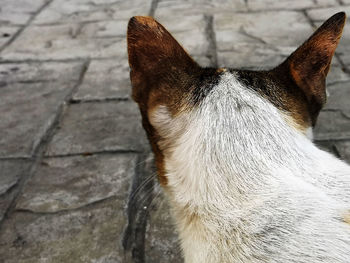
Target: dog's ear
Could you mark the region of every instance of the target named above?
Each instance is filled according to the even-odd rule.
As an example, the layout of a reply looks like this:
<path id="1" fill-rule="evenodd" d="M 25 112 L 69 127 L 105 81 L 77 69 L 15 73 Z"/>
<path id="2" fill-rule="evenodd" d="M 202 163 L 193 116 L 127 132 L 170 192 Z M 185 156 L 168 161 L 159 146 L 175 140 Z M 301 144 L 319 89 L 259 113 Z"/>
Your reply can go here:
<path id="1" fill-rule="evenodd" d="M 201 70 L 198 64 L 192 60 L 192 59 L 165 28 L 151 17 L 144 17 L 138 16 L 130 19 L 127 34 L 129 65 L 130 65 L 130 77 L 132 85 L 132 97 L 138 103 L 141 113 L 143 126 L 146 131 L 154 153 L 160 182 L 164 186 L 166 183 L 163 152 L 158 145 L 160 138 L 157 128 L 152 125 L 149 117 L 157 106 L 166 106 L 167 111 L 173 114 L 180 112 L 182 99 L 187 95 L 190 89 Z"/>
<path id="2" fill-rule="evenodd" d="M 131 18 L 129 22 L 127 35 L 129 63 L 131 71 L 130 76 L 133 88 L 132 94 L 135 101 L 142 107 L 149 103 L 149 96 L 153 96 L 154 92 L 158 93 L 158 100 L 169 100 L 177 92 L 176 89 L 181 89 L 189 80 L 193 74 L 199 67 L 180 45 L 164 27 L 151 17 L 143 17 L 139 16 Z"/>
<path id="3" fill-rule="evenodd" d="M 346 18 L 345 12 L 341 12 L 334 15 L 330 18 L 320 27 L 316 30 L 312 36 L 293 53 L 289 56 L 287 60 L 278 67 L 291 77 L 295 83 L 304 93 L 307 101 L 312 124 L 314 126 L 319 113 L 326 100 L 326 95 L 325 80 L 330 67 L 331 61 L 342 33 Z"/>

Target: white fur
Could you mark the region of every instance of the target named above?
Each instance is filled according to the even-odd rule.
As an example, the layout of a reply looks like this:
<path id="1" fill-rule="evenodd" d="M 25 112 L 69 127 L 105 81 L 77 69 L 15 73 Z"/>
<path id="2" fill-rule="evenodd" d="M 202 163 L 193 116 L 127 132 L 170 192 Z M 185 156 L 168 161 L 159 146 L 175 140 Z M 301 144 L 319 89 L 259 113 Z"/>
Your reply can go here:
<path id="1" fill-rule="evenodd" d="M 173 210 L 179 232 L 186 263 L 199 262 L 304 262 L 313 263 L 319 262 L 350 263 L 350 225 L 343 221 L 350 208 L 350 169 L 348 165 L 316 147 L 305 135 L 288 124 L 285 118 L 290 118 L 287 114 L 279 111 L 272 104 L 238 82 L 233 74 L 227 72 L 199 106 L 192 109 L 187 109 L 177 117 L 172 117 L 165 106 L 161 106 L 149 114 L 150 120 L 163 139 L 159 144 L 164 153 L 166 173 L 168 180 L 167 191 Z"/>
<path id="2" fill-rule="evenodd" d="M 309 138 L 312 142 L 314 138 L 313 135 L 313 131 L 312 127 L 308 127 L 306 130 L 306 134 L 307 138 Z"/>

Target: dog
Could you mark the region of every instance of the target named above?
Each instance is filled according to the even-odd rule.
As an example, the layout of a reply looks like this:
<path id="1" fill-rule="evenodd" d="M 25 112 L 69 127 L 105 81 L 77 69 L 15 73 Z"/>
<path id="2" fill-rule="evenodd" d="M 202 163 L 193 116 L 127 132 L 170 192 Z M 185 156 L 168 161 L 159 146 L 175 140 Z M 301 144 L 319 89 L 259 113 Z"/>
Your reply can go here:
<path id="1" fill-rule="evenodd" d="M 239 70 L 226 68 L 202 68 L 193 60 L 164 27 L 151 17 L 134 17 L 129 20 L 127 36 L 132 96 L 139 107 L 142 117 L 142 123 L 154 153 L 159 181 L 168 197 L 179 235 L 185 263 L 247 262 L 350 263 L 350 166 L 329 153 L 318 148 L 312 141 L 312 131 L 320 111 L 326 101 L 326 91 L 325 80 L 346 20 L 346 13 L 340 12 L 331 17 L 305 42 L 282 63 L 272 70 L 260 71 Z"/>

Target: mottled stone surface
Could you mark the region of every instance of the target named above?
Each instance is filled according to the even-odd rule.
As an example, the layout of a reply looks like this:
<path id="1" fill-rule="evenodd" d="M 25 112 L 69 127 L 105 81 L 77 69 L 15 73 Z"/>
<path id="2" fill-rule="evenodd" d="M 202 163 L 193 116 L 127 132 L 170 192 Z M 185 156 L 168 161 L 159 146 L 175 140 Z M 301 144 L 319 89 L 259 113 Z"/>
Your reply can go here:
<path id="1" fill-rule="evenodd" d="M 215 29 L 218 40 L 217 46 L 218 50 L 229 50 L 233 48 L 236 43 L 249 43 L 247 39 L 251 38 L 250 42 L 270 45 L 276 47 L 296 47 L 304 42 L 307 37 L 312 33 L 312 28 L 303 14 L 291 11 L 282 11 L 278 12 L 270 11 L 253 14 L 219 14 L 215 16 Z M 230 35 L 230 33 L 242 35 L 242 39 L 238 38 L 234 41 L 222 39 L 226 35 Z M 272 24 L 271 21 L 275 21 Z"/>
<path id="2" fill-rule="evenodd" d="M 255 10 L 253 11 L 260 10 L 265 10 L 267 11 L 272 9 L 272 10 L 276 9 L 289 10 L 287 9 L 295 10 L 309 8 L 314 6 L 314 1 L 310 0 L 297 1 L 291 0 L 281 1 L 267 0 L 263 1 L 259 0 L 250 0 L 246 2 L 248 2 L 248 6 L 250 10 Z M 330 2 L 332 1 L 327 1 Z"/>
<path id="3" fill-rule="evenodd" d="M 350 8 L 350 6 L 343 6 L 335 5 L 337 6 L 323 8 L 319 8 L 311 9 L 307 10 L 307 13 L 312 20 L 315 21 L 322 22 L 324 21 L 334 14 L 338 12 L 344 11 L 345 12 L 348 14 L 349 14 Z"/>
<path id="4" fill-rule="evenodd" d="M 2 49 L 10 40 L 13 36 L 20 28 L 21 27 L 13 26 L 1 26 L 1 23 L 0 25 L 0 49 Z"/>
<path id="5" fill-rule="evenodd" d="M 2 116 L 0 120 L 0 157 L 30 157 L 38 144 L 46 132 L 51 126 L 57 115 L 57 111 L 61 106 L 65 98 L 72 90 L 79 80 L 83 67 L 83 62 L 61 63 L 57 62 L 47 63 L 33 63 L 10 63 L 0 64 L 0 88 L 1 92 L 0 109 Z"/>
<path id="6" fill-rule="evenodd" d="M 124 199 L 131 183 L 131 179 L 135 171 L 136 160 L 136 156 L 131 154 L 113 155 L 101 155 L 81 156 L 58 158 L 49 158 L 42 160 L 34 175 L 24 188 L 15 209 L 20 209 L 29 210 L 35 212 L 55 212 L 64 210 L 77 208 L 115 196 Z"/>
<path id="7" fill-rule="evenodd" d="M 326 80 L 327 82 L 328 88 L 326 89 L 329 89 L 329 85 L 330 85 L 336 82 L 345 82 L 350 80 L 350 74 L 345 72 L 343 68 L 340 65 L 339 67 L 339 62 L 337 66 L 336 63 L 338 62 L 334 60 L 332 61 L 332 65 L 329 72 Z"/>
<path id="8" fill-rule="evenodd" d="M 200 65 L 205 66 L 209 66 L 215 63 L 213 56 L 212 50 L 210 50 L 211 44 L 209 39 L 208 24 L 210 20 L 209 16 L 201 15 L 191 15 L 187 16 L 185 20 L 179 20 L 179 16 L 167 15 L 160 10 L 155 16 L 159 22 L 167 28 L 173 35 L 176 39 L 185 49 L 189 54 L 193 56 Z"/>
<path id="9" fill-rule="evenodd" d="M 30 167 L 31 163 L 30 161 L 18 160 L 0 160 L 0 221 L 2 220 L 5 213 L 10 204 L 14 197 L 13 193 L 20 179 L 28 175 L 30 171 Z"/>
<path id="10" fill-rule="evenodd" d="M 0 64 L 0 78 L 2 83 L 22 82 L 39 82 L 58 81 L 62 83 L 78 81 L 83 68 L 83 62 L 73 62 L 47 62 L 43 63 L 39 62 L 17 63 L 8 63 Z"/>
<path id="11" fill-rule="evenodd" d="M 341 82 L 328 86 L 327 88 L 329 95 L 327 103 L 324 109 L 321 113 L 319 117 L 317 125 L 315 130 L 316 136 L 315 135 L 316 140 L 335 140 L 333 139 L 350 140 L 350 106 L 349 102 L 350 94 L 350 82 Z"/>
<path id="12" fill-rule="evenodd" d="M 76 100 L 88 100 L 115 99 L 125 99 L 130 97 L 131 91 L 131 87 L 129 75 L 129 67 L 128 62 L 126 57 L 121 59 L 103 60 L 104 61 L 97 60 L 93 60 L 90 64 L 82 84 L 80 86 L 77 93 L 72 97 Z"/>
<path id="13" fill-rule="evenodd" d="M 15 4 L 13 0 L 1 0 L 0 19 L 0 26 L 5 25 L 23 25 L 27 23 L 33 14 L 41 8 L 48 0 L 15 0 Z"/>
<path id="14" fill-rule="evenodd" d="M 151 8 L 152 0 L 131 0 L 127 1 L 113 0 L 93 0 L 89 1 L 75 0 L 56 0 L 47 8 L 40 13 L 33 22 L 35 24 L 69 23 L 76 23 L 109 20 L 121 20 L 126 21 L 131 17 L 137 15 L 148 15 Z M 125 31 L 124 27 L 120 32 Z"/>
<path id="15" fill-rule="evenodd" d="M 75 104 L 71 105 L 67 110 L 59 129 L 52 139 L 47 151 L 47 155 L 52 156 L 70 154 L 85 153 L 107 151 L 140 151 L 146 147 L 145 138 L 145 134 L 141 126 L 141 120 L 140 115 L 135 103 L 129 102 L 107 102 L 103 103 L 97 103 Z"/>
<path id="16" fill-rule="evenodd" d="M 240 46 L 239 45 L 237 50 L 228 51 L 224 51 L 218 52 L 218 65 L 221 66 L 237 68 L 262 69 L 267 69 L 272 68 L 282 62 L 286 57 L 281 55 L 273 50 L 256 45 L 246 45 L 244 44 Z M 247 54 L 252 54 L 248 57 Z"/>
<path id="17" fill-rule="evenodd" d="M 343 140 L 350 140 L 350 119 L 340 111 L 328 110 L 330 111 L 322 111 L 319 116 L 317 124 L 315 128 L 315 140 L 331 140 L 335 138 Z"/>
<path id="18" fill-rule="evenodd" d="M 195 1 L 179 0 L 181 1 L 165 0 L 160 0 L 157 5 L 155 12 L 156 16 L 160 15 L 169 17 L 172 16 L 181 17 L 202 14 L 208 15 L 212 15 L 216 13 L 225 13 L 246 12 L 248 9 L 246 4 L 244 0 L 229 0 L 231 1 L 222 0 L 210 1 L 212 0 Z"/>
<path id="19" fill-rule="evenodd" d="M 312 28 L 303 14 L 298 12 L 286 11 L 272 12 L 267 12 L 257 13 L 251 14 L 247 13 L 241 14 L 218 14 L 214 16 L 214 26 L 216 37 L 216 44 L 218 55 L 218 64 L 221 66 L 229 66 L 238 68 L 242 67 L 249 68 L 269 68 L 275 66 L 281 62 L 301 44 L 312 32 Z M 269 22 L 274 20 L 274 24 Z"/>
<path id="20" fill-rule="evenodd" d="M 124 212 L 127 195 L 122 198 L 114 198 L 102 203 L 85 208 L 64 213 L 44 214 L 38 215 L 30 213 L 20 212 L 14 212 L 3 226 L 3 230 L 0 235 L 0 253 L 7 263 L 13 263 L 24 262 L 28 263 L 47 262 L 57 263 L 66 262 L 74 262 L 78 263 L 93 262 L 124 262 L 124 254 L 121 241 L 122 235 L 126 221 L 126 216 Z"/>
<path id="21" fill-rule="evenodd" d="M 125 38 L 117 35 L 112 37 L 100 37 L 101 33 L 103 36 L 105 29 L 101 26 L 101 22 L 94 22 L 86 24 L 69 24 L 57 25 L 33 26 L 26 28 L 13 44 L 5 48 L 2 54 L 2 58 L 6 60 L 33 59 L 37 60 L 83 58 L 102 58 L 126 56 L 126 47 Z M 121 25 L 117 20 L 110 22 L 103 22 L 106 26 L 111 23 L 118 27 Z"/>
<path id="22" fill-rule="evenodd" d="M 346 141 L 339 141 L 334 143 L 335 147 L 336 145 L 336 150 L 337 150 L 339 154 L 341 159 L 342 159 L 348 163 L 350 164 L 350 140 Z"/>
<path id="23" fill-rule="evenodd" d="M 350 82 L 342 82 L 331 85 L 330 84 L 327 88 L 329 95 L 326 106 L 325 107 L 326 110 L 338 110 L 342 112 L 344 116 L 349 118 L 350 120 L 350 105 L 349 101 L 350 95 Z"/>
<path id="24" fill-rule="evenodd" d="M 177 234 L 172 216 L 170 210 L 168 202 L 162 191 L 159 185 L 154 189 L 155 196 L 151 204 L 149 221 L 147 226 L 145 242 L 146 258 L 145 262 L 149 263 L 154 262 L 167 262 L 178 263 L 183 262 L 183 259 Z"/>
<path id="25" fill-rule="evenodd" d="M 350 140 L 338 141 L 329 140 L 327 141 L 318 141 L 316 142 L 318 146 L 327 151 L 333 154 L 339 158 L 350 164 Z"/>
<path id="26" fill-rule="evenodd" d="M 50 128 L 56 117 L 59 109 L 62 104 L 64 99 L 71 91 L 75 84 L 64 84 L 57 82 L 36 82 L 34 83 L 14 83 L 1 87 L 0 111 L 2 116 L 0 122 L 0 157 L 30 157 L 46 132 Z"/>

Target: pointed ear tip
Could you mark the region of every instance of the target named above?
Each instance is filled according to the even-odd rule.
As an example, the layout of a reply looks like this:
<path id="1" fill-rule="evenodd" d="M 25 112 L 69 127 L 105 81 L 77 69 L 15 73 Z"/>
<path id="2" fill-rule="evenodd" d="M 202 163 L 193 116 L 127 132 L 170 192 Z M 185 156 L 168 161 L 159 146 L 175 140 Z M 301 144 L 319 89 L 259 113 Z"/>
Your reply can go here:
<path id="1" fill-rule="evenodd" d="M 147 16 L 134 16 L 129 19 L 128 26 L 128 33 L 133 30 L 136 29 L 141 28 L 146 26 L 152 28 L 152 27 L 156 27 L 158 24 L 158 23 L 153 17 Z"/>
<path id="2" fill-rule="evenodd" d="M 339 12 L 334 15 L 337 16 L 341 19 L 344 19 L 344 21 L 347 17 L 346 13 L 343 11 L 341 12 Z"/>
<path id="3" fill-rule="evenodd" d="M 333 15 L 330 19 L 331 20 L 336 21 L 340 24 L 344 25 L 346 21 L 347 16 L 345 12 L 341 11 L 343 12 L 339 12 Z"/>

